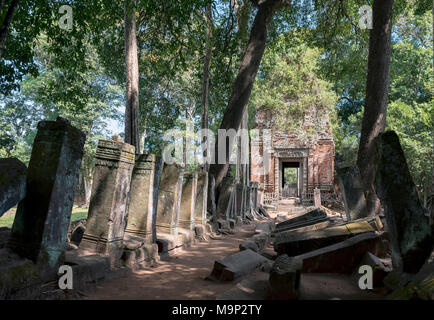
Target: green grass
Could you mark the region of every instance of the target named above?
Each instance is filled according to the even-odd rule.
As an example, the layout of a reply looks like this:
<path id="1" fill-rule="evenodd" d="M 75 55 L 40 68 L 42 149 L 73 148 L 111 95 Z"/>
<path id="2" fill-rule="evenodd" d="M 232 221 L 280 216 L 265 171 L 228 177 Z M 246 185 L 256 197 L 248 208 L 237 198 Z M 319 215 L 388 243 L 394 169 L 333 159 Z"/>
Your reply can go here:
<path id="1" fill-rule="evenodd" d="M 82 219 L 86 219 L 88 214 L 88 209 L 86 208 L 73 207 L 71 218 L 71 221 L 81 220 Z M 12 214 L 14 215 L 4 216 L 0 217 L 0 227 L 6 227 L 11 228 L 16 214 Z M 13 210 L 15 209 L 10 209 Z"/>

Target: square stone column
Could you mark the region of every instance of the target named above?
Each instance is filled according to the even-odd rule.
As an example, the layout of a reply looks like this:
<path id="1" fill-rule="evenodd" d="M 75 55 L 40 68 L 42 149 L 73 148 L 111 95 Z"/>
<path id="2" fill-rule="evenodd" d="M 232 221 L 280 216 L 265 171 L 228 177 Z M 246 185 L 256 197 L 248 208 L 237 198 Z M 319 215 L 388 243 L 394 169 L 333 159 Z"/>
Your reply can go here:
<path id="1" fill-rule="evenodd" d="M 320 189 L 316 188 L 314 190 L 314 206 L 317 207 L 321 207 L 321 194 Z"/>
<path id="2" fill-rule="evenodd" d="M 152 224 L 154 203 L 153 203 L 155 171 L 156 167 L 156 157 L 152 154 L 141 154 L 136 158 L 131 180 L 130 194 L 128 208 L 128 220 L 124 235 L 137 236 L 145 239 L 148 244 L 154 243 L 156 239 L 153 239 Z"/>
<path id="3" fill-rule="evenodd" d="M 64 251 L 74 198 L 74 193 L 78 179 L 85 141 L 85 135 L 79 130 L 75 128 L 65 119 L 59 118 L 55 121 L 42 121 L 38 123 L 38 131 L 34 141 L 26 179 L 27 191 L 25 198 L 20 202 L 18 206 L 9 241 L 7 246 L 19 255 L 35 262 L 38 266 L 42 267 L 41 272 L 53 273 L 63 263 Z"/>
<path id="4" fill-rule="evenodd" d="M 118 263 L 122 254 L 124 233 L 126 221 L 126 210 L 135 156 L 135 147 L 126 143 L 110 140 L 99 140 L 98 147 L 96 153 L 96 160 L 92 190 L 86 229 L 80 244 L 80 248 L 104 255 L 110 255 L 111 266 L 116 266 Z"/>
<path id="5" fill-rule="evenodd" d="M 198 175 L 196 191 L 195 212 L 195 225 L 206 225 L 207 221 L 207 210 L 208 188 L 208 172 L 199 172 Z"/>
<path id="6" fill-rule="evenodd" d="M 245 217 L 244 212 L 244 204 L 243 200 L 244 190 L 244 185 L 240 183 L 237 183 L 235 187 L 235 212 L 237 217 L 241 217 L 243 218 Z"/>
<path id="7" fill-rule="evenodd" d="M 179 208 L 180 209 L 184 169 L 183 167 L 177 164 L 164 164 L 162 174 L 159 191 L 156 223 L 157 237 L 159 233 L 169 234 L 177 236 L 178 234 Z"/>
<path id="8" fill-rule="evenodd" d="M 258 182 L 255 182 L 251 181 L 250 184 L 251 191 L 250 196 L 250 200 L 252 208 L 255 210 L 257 209 L 258 190 Z"/>
<path id="9" fill-rule="evenodd" d="M 195 209 L 196 193 L 197 177 L 197 173 L 188 172 L 184 173 L 180 209 L 178 225 L 181 228 L 189 230 L 194 230 L 194 225 L 195 215 L 194 211 Z"/>
<path id="10" fill-rule="evenodd" d="M 217 205 L 217 219 L 226 219 L 230 218 L 227 215 L 228 209 L 227 211 L 229 204 L 230 206 L 230 199 L 232 191 L 234 187 L 234 179 L 231 177 L 224 177 L 221 183 L 220 192 Z"/>

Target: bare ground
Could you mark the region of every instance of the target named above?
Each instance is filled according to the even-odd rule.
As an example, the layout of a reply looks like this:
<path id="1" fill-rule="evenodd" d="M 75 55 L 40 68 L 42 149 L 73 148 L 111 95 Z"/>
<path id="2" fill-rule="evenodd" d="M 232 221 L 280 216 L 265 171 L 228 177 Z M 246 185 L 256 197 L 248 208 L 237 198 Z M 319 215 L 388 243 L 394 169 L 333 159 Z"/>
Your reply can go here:
<path id="1" fill-rule="evenodd" d="M 184 300 L 195 299 L 214 300 L 222 293 L 236 285 L 237 281 L 226 283 L 216 282 L 204 279 L 210 274 L 215 260 L 239 251 L 239 244 L 245 239 L 254 234 L 255 224 L 239 226 L 232 235 L 225 235 L 222 239 L 199 243 L 178 253 L 167 261 L 160 261 L 159 266 L 135 272 L 125 277 L 101 283 L 94 292 L 88 294 L 87 299 L 99 299 L 103 300 L 120 299 L 146 300 L 151 299 L 175 299 Z"/>

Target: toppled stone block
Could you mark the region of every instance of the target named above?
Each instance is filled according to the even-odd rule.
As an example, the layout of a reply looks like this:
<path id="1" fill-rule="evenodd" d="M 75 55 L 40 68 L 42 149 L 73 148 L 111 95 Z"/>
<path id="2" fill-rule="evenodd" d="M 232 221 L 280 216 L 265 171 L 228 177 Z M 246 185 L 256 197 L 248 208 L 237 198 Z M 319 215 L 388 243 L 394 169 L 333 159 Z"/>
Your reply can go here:
<path id="1" fill-rule="evenodd" d="M 152 266 L 159 262 L 158 248 L 158 244 L 150 244 L 143 239 L 141 246 L 136 243 L 136 246 L 129 246 L 129 241 L 124 240 L 124 245 L 125 247 L 122 258 L 125 266 L 135 270 L 146 267 Z"/>
<path id="2" fill-rule="evenodd" d="M 383 280 L 387 275 L 388 273 L 392 271 L 391 260 L 381 259 L 369 252 L 367 252 L 362 259 L 358 266 L 355 270 L 353 276 L 357 279 L 361 277 L 358 271 L 360 267 L 366 265 L 371 267 L 373 272 L 373 280 L 372 278 L 373 288 L 384 287 Z"/>
<path id="3" fill-rule="evenodd" d="M 370 226 L 368 222 L 364 221 L 365 222 L 352 223 L 340 226 L 336 226 L 313 231 L 299 232 L 286 231 L 286 232 L 277 233 L 274 244 L 275 251 L 279 254 L 285 253 L 289 256 L 295 256 L 340 242 L 349 238 L 355 235 L 363 233 L 374 232 L 374 229 Z"/>
<path id="4" fill-rule="evenodd" d="M 303 261 L 303 265 L 302 272 L 323 273 L 338 273 L 351 274 L 366 253 L 369 252 L 377 256 L 384 256 L 384 248 L 381 239 L 381 235 L 373 232 L 360 234 L 341 242 L 299 255 L 295 257 Z"/>
<path id="5" fill-rule="evenodd" d="M 289 230 L 313 224 L 324 221 L 328 219 L 326 212 L 319 208 L 314 209 L 308 212 L 294 217 L 287 220 L 276 225 L 276 231 Z"/>
<path id="6" fill-rule="evenodd" d="M 411 175 L 402 149 L 397 134 L 391 130 L 380 135 L 375 142 L 377 150 L 377 163 L 375 185 L 376 191 L 379 198 L 385 209 L 387 224 L 390 233 L 392 252 L 392 260 L 395 271 L 400 271 L 414 274 L 418 272 L 431 252 L 434 244 L 434 225 L 430 226 L 429 217 L 425 216 L 425 211 L 420 201 L 417 189 L 414 183 Z"/>
<path id="7" fill-rule="evenodd" d="M 85 137 L 84 133 L 74 127 L 65 119 L 58 117 L 56 121 L 39 121 L 38 130 L 33 144 L 31 157 L 26 178 L 27 189 L 25 198 L 19 203 L 7 247 L 22 257 L 29 259 L 36 263 L 42 272 L 49 277 L 56 276 L 59 265 L 63 264 L 64 251 L 73 204 L 74 193 L 78 180 L 79 172 L 84 150 Z"/>
<path id="8" fill-rule="evenodd" d="M 250 249 L 254 251 L 254 252 L 261 253 L 269 242 L 269 237 L 266 233 L 262 233 L 260 234 L 256 234 L 240 244 L 239 249 L 240 247 L 240 251 Z"/>
<path id="9" fill-rule="evenodd" d="M 244 250 L 226 257 L 227 258 L 216 260 L 211 274 L 208 278 L 224 281 L 232 281 L 237 278 L 244 276 L 253 272 L 258 269 L 264 264 L 268 262 L 269 260 L 251 250 Z"/>
<path id="10" fill-rule="evenodd" d="M 14 206 L 24 198 L 26 193 L 26 174 L 27 168 L 22 162 L 15 158 L 5 158 L 0 160 L 0 217 L 7 211 Z"/>
<path id="11" fill-rule="evenodd" d="M 270 285 L 270 293 L 271 299 L 282 300 L 294 299 L 298 298 L 299 293 L 300 281 L 300 277 L 302 266 L 302 261 L 296 258 L 290 258 L 285 253 L 276 259 L 271 270 L 269 279 Z"/>
<path id="12" fill-rule="evenodd" d="M 347 220 L 348 221 L 356 220 L 368 216 L 366 205 L 366 201 L 361 180 L 359 168 L 356 166 L 350 166 L 352 167 L 336 168 L 340 187 L 343 197 Z"/>
<path id="13" fill-rule="evenodd" d="M 229 224 L 229 227 L 232 229 L 234 229 L 236 225 L 236 220 L 234 219 L 230 219 L 228 220 Z"/>
<path id="14" fill-rule="evenodd" d="M 264 233 L 269 234 L 274 230 L 274 223 L 273 221 L 270 221 L 266 222 L 261 222 L 256 224 L 255 231 L 256 234 Z"/>
<path id="15" fill-rule="evenodd" d="M 217 221 L 218 227 L 218 229 L 230 229 L 230 226 L 229 221 L 224 220 L 222 219 L 218 219 Z"/>

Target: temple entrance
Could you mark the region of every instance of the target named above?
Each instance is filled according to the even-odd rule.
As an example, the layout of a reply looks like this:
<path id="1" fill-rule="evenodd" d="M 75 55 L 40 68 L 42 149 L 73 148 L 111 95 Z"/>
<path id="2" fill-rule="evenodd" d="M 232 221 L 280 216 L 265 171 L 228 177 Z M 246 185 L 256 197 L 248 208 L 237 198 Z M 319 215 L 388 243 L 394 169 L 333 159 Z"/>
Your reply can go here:
<path id="1" fill-rule="evenodd" d="M 281 186 L 282 190 L 281 194 L 283 198 L 296 197 L 300 197 L 300 162 L 295 162 L 281 162 L 281 172 L 282 182 Z"/>

